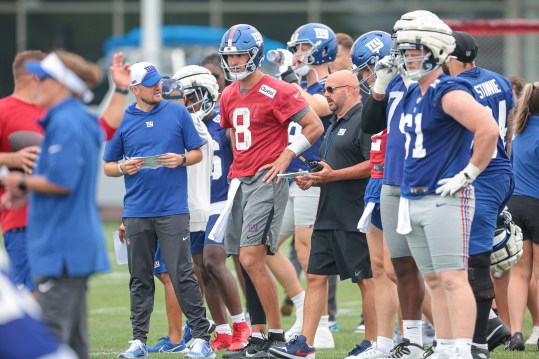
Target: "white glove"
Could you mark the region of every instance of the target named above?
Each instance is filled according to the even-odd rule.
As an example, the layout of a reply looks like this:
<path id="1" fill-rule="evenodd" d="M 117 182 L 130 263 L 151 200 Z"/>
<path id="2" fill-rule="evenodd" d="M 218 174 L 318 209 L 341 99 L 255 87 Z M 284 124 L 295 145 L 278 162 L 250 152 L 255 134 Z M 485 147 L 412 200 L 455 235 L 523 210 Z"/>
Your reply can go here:
<path id="1" fill-rule="evenodd" d="M 471 163 L 469 163 L 466 168 L 451 178 L 447 178 L 439 180 L 437 184 L 441 186 L 437 188 L 435 192 L 441 195 L 441 197 L 445 197 L 449 194 L 451 196 L 470 185 L 479 175 L 481 171 Z"/>
<path id="2" fill-rule="evenodd" d="M 372 89 L 375 92 L 379 94 L 385 94 L 387 87 L 389 83 L 394 77 L 397 73 L 397 69 L 394 64 L 389 55 L 379 60 L 375 67 L 376 80 Z"/>

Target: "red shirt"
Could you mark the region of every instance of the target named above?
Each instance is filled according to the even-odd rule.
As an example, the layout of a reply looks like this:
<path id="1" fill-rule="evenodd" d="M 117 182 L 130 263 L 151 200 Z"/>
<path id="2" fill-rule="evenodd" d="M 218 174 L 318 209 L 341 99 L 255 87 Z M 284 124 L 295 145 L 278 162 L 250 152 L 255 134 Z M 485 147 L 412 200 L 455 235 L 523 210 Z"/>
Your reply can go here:
<path id="1" fill-rule="evenodd" d="M 20 131 L 31 131 L 43 134 L 43 130 L 36 120 L 45 116 L 45 110 L 37 106 L 20 100 L 12 96 L 8 96 L 0 100 L 0 152 L 12 152 L 8 142 L 8 138 L 12 133 Z M 5 209 L 0 212 L 0 222 L 3 233 L 16 228 L 26 227 L 27 223 L 27 207 L 26 205 L 16 210 L 9 210 Z M 3 187 L 0 191 L 0 196 L 4 194 Z"/>
<path id="2" fill-rule="evenodd" d="M 371 137 L 372 142 L 371 143 L 370 159 L 371 173 L 371 178 L 383 178 L 384 174 L 383 169 L 384 162 L 386 150 L 387 129 L 385 129 L 379 133 L 372 136 Z"/>
<path id="3" fill-rule="evenodd" d="M 229 173 L 229 178 L 235 178 L 249 176 L 253 176 L 261 166 L 271 163 L 276 160 L 288 144 L 288 126 L 290 122 L 290 118 L 308 106 L 296 87 L 265 74 L 258 83 L 244 94 L 240 90 L 238 80 L 223 90 L 220 103 L 221 119 L 220 125 L 224 128 L 235 128 L 235 137 L 234 158 Z"/>

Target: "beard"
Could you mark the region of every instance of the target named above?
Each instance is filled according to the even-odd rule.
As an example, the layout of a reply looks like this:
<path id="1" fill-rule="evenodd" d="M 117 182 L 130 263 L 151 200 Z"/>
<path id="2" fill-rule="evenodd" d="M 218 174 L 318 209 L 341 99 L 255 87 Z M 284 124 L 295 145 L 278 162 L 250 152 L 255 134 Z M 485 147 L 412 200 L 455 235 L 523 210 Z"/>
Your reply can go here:
<path id="1" fill-rule="evenodd" d="M 162 98 L 163 97 L 159 96 L 159 100 L 154 100 L 154 96 L 150 97 L 151 98 L 146 98 L 143 96 L 141 96 L 141 101 L 150 106 L 155 106 L 159 104 L 162 100 Z"/>

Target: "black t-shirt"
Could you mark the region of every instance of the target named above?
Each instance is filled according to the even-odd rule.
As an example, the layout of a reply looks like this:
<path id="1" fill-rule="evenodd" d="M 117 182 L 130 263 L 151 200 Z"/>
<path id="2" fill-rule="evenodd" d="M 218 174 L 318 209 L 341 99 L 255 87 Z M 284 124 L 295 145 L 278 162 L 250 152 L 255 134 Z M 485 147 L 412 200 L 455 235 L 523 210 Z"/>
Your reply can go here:
<path id="1" fill-rule="evenodd" d="M 351 109 L 338 121 L 335 115 L 331 120 L 331 125 L 327 130 L 320 149 L 320 157 L 335 170 L 350 167 L 369 159 L 371 143 L 371 136 L 361 130 L 362 103 L 359 103 Z M 358 231 L 357 224 L 363 212 L 364 204 L 364 194 L 369 178 L 330 182 L 321 184 L 321 190 L 319 204 L 314 229 L 339 229 L 349 231 Z"/>

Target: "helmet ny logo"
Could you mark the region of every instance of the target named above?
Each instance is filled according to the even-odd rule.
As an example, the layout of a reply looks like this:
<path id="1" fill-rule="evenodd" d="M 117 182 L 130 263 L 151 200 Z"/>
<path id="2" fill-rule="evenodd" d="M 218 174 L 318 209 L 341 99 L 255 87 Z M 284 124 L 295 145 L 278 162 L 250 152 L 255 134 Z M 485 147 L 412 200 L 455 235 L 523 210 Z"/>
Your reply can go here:
<path id="1" fill-rule="evenodd" d="M 374 38 L 374 39 L 366 43 L 365 45 L 368 49 L 374 53 L 379 53 L 380 49 L 382 49 L 384 46 L 383 42 L 377 37 Z"/>
<path id="2" fill-rule="evenodd" d="M 329 37 L 329 32 L 327 29 L 321 28 L 314 28 L 314 30 L 316 38 L 328 39 Z"/>
<path id="3" fill-rule="evenodd" d="M 263 43 L 263 39 L 260 33 L 258 32 L 253 32 L 252 35 L 257 45 L 259 46 Z"/>

